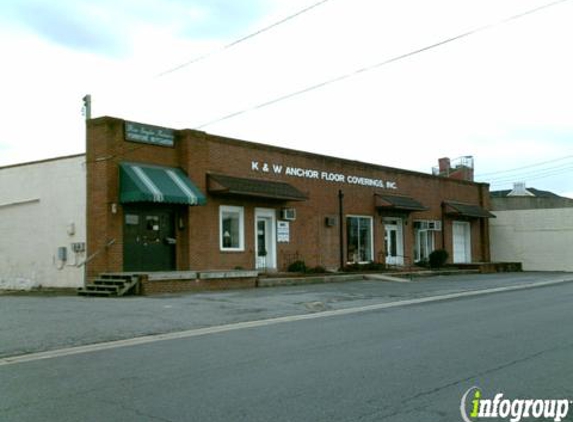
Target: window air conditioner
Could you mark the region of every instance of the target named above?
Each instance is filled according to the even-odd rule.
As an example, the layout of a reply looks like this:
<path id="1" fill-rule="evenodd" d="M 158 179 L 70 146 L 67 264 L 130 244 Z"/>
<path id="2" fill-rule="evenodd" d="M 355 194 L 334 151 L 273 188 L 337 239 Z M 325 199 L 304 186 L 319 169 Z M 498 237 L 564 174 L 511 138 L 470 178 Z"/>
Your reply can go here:
<path id="1" fill-rule="evenodd" d="M 281 219 L 286 220 L 292 221 L 296 220 L 296 209 L 292 208 L 285 208 L 281 210 Z"/>

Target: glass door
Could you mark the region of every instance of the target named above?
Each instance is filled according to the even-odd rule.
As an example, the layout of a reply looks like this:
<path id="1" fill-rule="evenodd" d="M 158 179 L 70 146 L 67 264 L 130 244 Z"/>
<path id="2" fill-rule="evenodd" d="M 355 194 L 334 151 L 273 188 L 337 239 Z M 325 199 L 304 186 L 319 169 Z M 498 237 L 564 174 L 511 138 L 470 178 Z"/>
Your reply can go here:
<path id="1" fill-rule="evenodd" d="M 255 264 L 257 269 L 265 271 L 271 269 L 276 269 L 276 237 L 275 235 L 276 229 L 275 210 L 260 209 L 256 209 L 255 214 L 255 238 L 256 260 Z"/>
<path id="2" fill-rule="evenodd" d="M 403 241 L 402 234 L 402 221 L 398 218 L 394 218 L 390 219 L 384 219 L 385 235 L 385 250 L 386 264 L 391 265 L 403 265 L 404 263 Z"/>

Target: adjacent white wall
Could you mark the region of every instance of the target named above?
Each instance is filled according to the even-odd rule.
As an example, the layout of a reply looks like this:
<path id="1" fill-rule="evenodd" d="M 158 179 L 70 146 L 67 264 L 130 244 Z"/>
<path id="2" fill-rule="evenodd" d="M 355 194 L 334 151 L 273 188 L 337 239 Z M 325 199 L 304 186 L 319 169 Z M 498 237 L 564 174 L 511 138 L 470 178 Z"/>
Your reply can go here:
<path id="1" fill-rule="evenodd" d="M 497 218 L 490 220 L 490 237 L 492 261 L 513 261 L 522 262 L 524 271 L 573 271 L 573 261 L 571 253 L 573 246 L 573 208 L 556 208 L 551 209 L 514 210 L 508 211 L 493 211 Z"/>
<path id="2" fill-rule="evenodd" d="M 75 253 L 71 247 L 72 242 L 86 242 L 86 221 L 85 216 L 86 202 L 86 187 L 85 156 L 83 155 L 0 168 L 0 289 L 26 290 L 41 287 L 83 287 L 84 273 L 84 266 L 78 266 L 85 258 L 85 252 Z M 65 247 L 67 251 L 67 260 L 63 261 L 58 258 L 58 247 Z"/>

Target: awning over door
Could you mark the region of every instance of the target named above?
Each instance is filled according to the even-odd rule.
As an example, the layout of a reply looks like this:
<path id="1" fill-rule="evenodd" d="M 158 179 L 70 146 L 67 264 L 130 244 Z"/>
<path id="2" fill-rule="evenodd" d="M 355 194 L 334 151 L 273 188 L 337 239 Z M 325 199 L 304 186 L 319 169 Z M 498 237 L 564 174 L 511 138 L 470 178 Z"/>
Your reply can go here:
<path id="1" fill-rule="evenodd" d="M 420 211 L 425 211 L 429 209 L 424 205 L 412 198 L 404 196 L 390 195 L 383 195 L 375 194 L 376 203 L 376 207 L 380 210 L 403 211 L 407 212 Z"/>
<path id="2" fill-rule="evenodd" d="M 457 216 L 473 218 L 494 218 L 496 216 L 480 206 L 449 201 L 444 201 L 445 211 L 446 214 L 452 216 Z"/>
<path id="3" fill-rule="evenodd" d="M 120 162 L 120 203 L 146 202 L 175 204 L 198 205 L 203 205 L 207 202 L 205 197 L 181 169 L 172 167 L 166 167 L 147 164 Z"/>
<path id="4" fill-rule="evenodd" d="M 291 185 L 285 182 L 271 181 L 265 180 L 244 178 L 222 175 L 210 174 L 208 177 L 208 189 L 211 194 L 219 194 L 245 196 L 287 201 L 300 201 L 308 199 L 306 195 Z"/>

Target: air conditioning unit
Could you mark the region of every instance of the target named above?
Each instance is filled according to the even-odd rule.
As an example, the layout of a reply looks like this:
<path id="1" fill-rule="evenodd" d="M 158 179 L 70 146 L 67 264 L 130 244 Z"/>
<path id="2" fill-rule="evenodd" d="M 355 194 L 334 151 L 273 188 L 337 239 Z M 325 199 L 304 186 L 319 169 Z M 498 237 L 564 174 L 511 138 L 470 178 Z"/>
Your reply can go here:
<path id="1" fill-rule="evenodd" d="M 331 216 L 327 216 L 326 218 L 325 216 L 325 223 L 327 227 L 334 227 L 336 224 L 336 217 Z"/>
<path id="2" fill-rule="evenodd" d="M 441 231 L 442 229 L 442 222 L 438 220 L 434 220 L 436 221 L 430 221 L 428 224 L 428 229 L 430 230 L 437 231 Z"/>
<path id="3" fill-rule="evenodd" d="M 292 221 L 296 220 L 296 209 L 292 208 L 285 208 L 281 210 L 281 219 L 283 220 L 287 220 Z"/>

